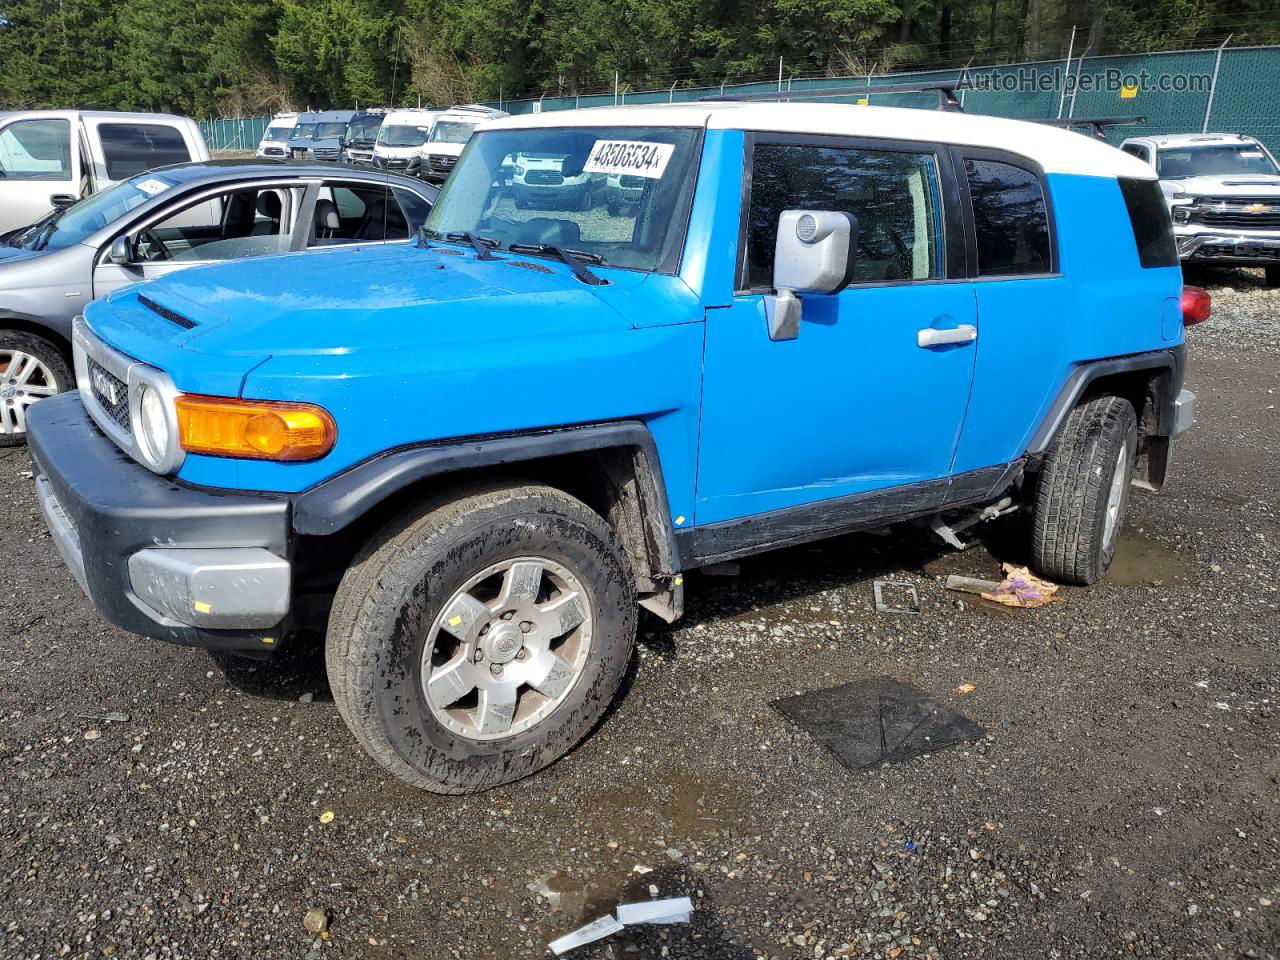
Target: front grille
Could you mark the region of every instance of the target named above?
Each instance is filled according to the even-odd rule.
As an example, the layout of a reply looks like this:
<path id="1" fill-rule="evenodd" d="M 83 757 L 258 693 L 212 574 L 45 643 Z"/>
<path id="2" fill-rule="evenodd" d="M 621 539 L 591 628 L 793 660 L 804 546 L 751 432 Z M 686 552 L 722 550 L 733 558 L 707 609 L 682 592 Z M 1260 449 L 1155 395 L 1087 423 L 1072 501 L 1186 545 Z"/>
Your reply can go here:
<path id="1" fill-rule="evenodd" d="M 621 175 L 619 181 L 621 188 L 634 189 L 643 188 L 645 184 L 645 178 L 633 175 Z"/>
<path id="2" fill-rule="evenodd" d="M 452 170 L 457 158 L 452 156 L 431 156 L 428 161 L 430 169 L 434 172 L 441 172 L 446 173 Z"/>
<path id="3" fill-rule="evenodd" d="M 336 160 L 339 155 L 339 150 L 331 148 L 318 149 L 313 150 L 313 154 L 316 159 L 325 160 Z"/>
<path id="4" fill-rule="evenodd" d="M 1252 213 L 1237 209 L 1220 211 L 1216 210 L 1206 210 L 1202 212 L 1201 219 L 1207 225 L 1231 227 L 1235 228 L 1272 229 L 1280 227 L 1280 206 L 1271 208 L 1275 212 Z"/>
<path id="5" fill-rule="evenodd" d="M 271 147 L 267 147 L 263 149 L 264 156 L 274 156 L 281 157 L 285 156 L 285 151 L 283 148 Z"/>
<path id="6" fill-rule="evenodd" d="M 127 384 L 121 380 L 96 361 L 93 357 L 86 357 L 90 386 L 94 398 L 99 406 L 110 418 L 114 423 L 127 433 L 130 431 L 130 420 Z"/>
<path id="7" fill-rule="evenodd" d="M 144 295 L 138 294 L 139 303 L 171 322 L 185 329 L 192 329 L 198 324 L 188 318 L 172 310 L 157 303 Z"/>
<path id="8" fill-rule="evenodd" d="M 382 165 L 387 169 L 393 170 L 406 168 L 409 162 L 407 158 L 389 158 L 382 160 Z"/>
<path id="9" fill-rule="evenodd" d="M 525 175 L 525 183 L 532 185 L 559 185 L 563 183 L 564 179 L 563 175 L 558 171 L 552 170 L 528 170 Z"/>

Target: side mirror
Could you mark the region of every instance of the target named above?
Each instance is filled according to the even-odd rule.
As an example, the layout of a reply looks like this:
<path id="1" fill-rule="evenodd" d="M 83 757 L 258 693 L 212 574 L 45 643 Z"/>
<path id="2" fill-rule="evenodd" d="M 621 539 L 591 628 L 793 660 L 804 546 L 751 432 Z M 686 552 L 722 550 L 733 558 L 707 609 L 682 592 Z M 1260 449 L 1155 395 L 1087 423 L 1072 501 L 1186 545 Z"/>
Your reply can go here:
<path id="1" fill-rule="evenodd" d="M 114 264 L 123 266 L 131 264 L 135 258 L 132 244 L 127 236 L 119 236 L 112 241 L 107 257 L 108 261 Z"/>
<path id="2" fill-rule="evenodd" d="M 777 292 L 765 299 L 770 338 L 774 340 L 794 340 L 798 334 L 802 308 L 798 294 L 834 294 L 844 289 L 853 279 L 859 228 L 856 216 L 847 212 L 787 210 L 780 215 L 775 247 L 773 285 Z"/>

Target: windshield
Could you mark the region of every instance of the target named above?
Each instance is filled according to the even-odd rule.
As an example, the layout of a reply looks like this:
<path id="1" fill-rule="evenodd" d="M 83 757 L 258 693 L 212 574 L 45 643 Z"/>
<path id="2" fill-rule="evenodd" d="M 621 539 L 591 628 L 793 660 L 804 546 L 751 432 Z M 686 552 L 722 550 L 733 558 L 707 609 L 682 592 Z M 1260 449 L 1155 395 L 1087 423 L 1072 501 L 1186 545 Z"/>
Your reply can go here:
<path id="1" fill-rule="evenodd" d="M 175 185 L 175 181 L 153 174 L 145 174 L 115 185 L 52 214 L 18 234 L 10 241 L 12 245 L 28 250 L 59 250 L 83 241 L 100 229 L 112 223 L 134 208 Z"/>
<path id="2" fill-rule="evenodd" d="M 275 142 L 289 140 L 294 134 L 294 128 L 281 126 L 269 126 L 264 133 L 263 137 L 263 141 Z"/>
<path id="3" fill-rule="evenodd" d="M 437 122 L 431 132 L 430 138 L 431 142 L 466 143 L 476 125 L 472 123 L 443 121 Z"/>
<path id="4" fill-rule="evenodd" d="M 439 239 L 466 232 L 506 248 L 513 244 L 558 246 L 590 256 L 594 262 L 640 270 L 670 273 L 677 267 L 692 194 L 698 131 L 692 128 L 618 127 L 503 130 L 483 131 L 472 138 L 444 187 L 426 223 L 429 236 Z M 520 155 L 556 159 L 558 166 L 547 164 L 543 177 L 519 176 L 516 169 Z"/>
<path id="5" fill-rule="evenodd" d="M 429 126 L 403 125 L 395 125 L 393 126 L 383 126 L 378 135 L 378 143 L 391 147 L 413 147 L 420 146 L 426 143 L 429 130 Z"/>
<path id="6" fill-rule="evenodd" d="M 347 127 L 347 139 L 352 140 L 370 140 L 374 138 L 382 124 L 383 115 L 370 115 L 352 121 Z"/>
<path id="7" fill-rule="evenodd" d="M 318 140 L 331 139 L 339 139 L 345 137 L 347 126 L 346 122 L 327 122 L 318 124 L 312 138 Z"/>
<path id="8" fill-rule="evenodd" d="M 1164 179 L 1180 179 L 1198 176 L 1224 176 L 1246 174 L 1277 174 L 1276 166 L 1259 146 L 1251 144 L 1221 146 L 1202 146 L 1187 148 L 1162 148 L 1158 154 L 1158 175 Z"/>
<path id="9" fill-rule="evenodd" d="M 290 139 L 307 139 L 312 137 L 316 127 L 316 123 L 299 123 L 293 129 Z"/>

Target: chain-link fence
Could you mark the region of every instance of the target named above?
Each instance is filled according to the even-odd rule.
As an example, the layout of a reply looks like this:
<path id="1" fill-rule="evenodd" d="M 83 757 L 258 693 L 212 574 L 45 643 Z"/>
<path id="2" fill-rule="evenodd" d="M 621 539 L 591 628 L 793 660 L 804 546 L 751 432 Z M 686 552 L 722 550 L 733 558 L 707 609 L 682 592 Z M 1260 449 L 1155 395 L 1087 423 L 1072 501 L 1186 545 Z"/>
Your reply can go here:
<path id="1" fill-rule="evenodd" d="M 1280 155 L 1280 112 L 1271 98 L 1280 88 L 1280 46 L 1228 48 L 1080 58 L 969 68 L 962 83 L 960 70 L 919 71 L 856 77 L 823 77 L 630 92 L 620 83 L 618 93 L 496 101 L 489 104 L 516 114 L 618 104 L 679 102 L 749 93 L 838 87 L 850 90 L 845 102 L 897 106 L 932 106 L 936 95 L 916 93 L 867 93 L 866 88 L 886 83 L 942 81 L 960 82 L 962 104 L 966 112 L 1032 120 L 1062 117 L 1143 116 L 1143 125 L 1110 127 L 1106 134 L 1112 143 L 1140 133 L 1231 132 L 1255 136 Z M 254 149 L 270 118 L 266 117 L 207 120 L 200 125 L 212 150 Z"/>

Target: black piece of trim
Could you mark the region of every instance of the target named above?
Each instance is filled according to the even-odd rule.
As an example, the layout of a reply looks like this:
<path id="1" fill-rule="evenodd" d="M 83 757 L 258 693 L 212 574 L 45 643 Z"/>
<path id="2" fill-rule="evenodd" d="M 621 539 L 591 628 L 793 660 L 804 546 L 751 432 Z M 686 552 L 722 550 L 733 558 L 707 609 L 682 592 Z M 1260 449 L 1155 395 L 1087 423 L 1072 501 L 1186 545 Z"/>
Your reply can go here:
<path id="1" fill-rule="evenodd" d="M 932 92 L 937 94 L 937 110 L 964 112 L 955 91 L 961 81 L 890 82 L 876 86 L 803 88 L 740 94 L 722 94 L 700 98 L 700 102 L 758 102 L 763 101 L 861 97 L 871 94 Z"/>
<path id="2" fill-rule="evenodd" d="M 197 326 L 196 322 L 154 301 L 141 293 L 138 296 L 138 302 L 155 313 L 184 329 L 190 330 Z"/>
<path id="3" fill-rule="evenodd" d="M 1185 345 L 1181 344 L 1175 347 L 1121 357 L 1087 362 L 1074 367 L 1063 384 L 1054 403 L 1029 442 L 1026 453 L 1034 455 L 1044 452 L 1052 442 L 1062 424 L 1091 384 L 1101 377 L 1136 371 L 1160 371 L 1166 374 L 1158 378 L 1154 400 L 1156 416 L 1155 435 L 1168 436 L 1173 431 L 1174 402 L 1182 386 L 1185 364 Z"/>
<path id="4" fill-rule="evenodd" d="M 1010 486 L 1024 466 L 1020 460 L 951 477 L 877 490 L 676 532 L 682 566 L 691 568 L 769 550 L 930 515 L 969 504 L 992 500 Z"/>
<path id="5" fill-rule="evenodd" d="M 337 532 L 395 493 L 420 480 L 475 468 L 512 464 L 566 454 L 622 448 L 636 448 L 644 458 L 643 468 L 638 467 L 646 524 L 656 542 L 652 543 L 661 563 L 661 572 L 675 572 L 676 549 L 657 447 L 647 426 L 640 421 L 622 421 L 535 432 L 457 440 L 404 448 L 379 455 L 293 497 L 293 529 L 300 534 L 325 535 Z"/>
<path id="6" fill-rule="evenodd" d="M 244 651 L 271 650 L 261 642 L 267 635 L 278 641 L 280 630 L 211 630 L 158 622 L 146 614 L 131 590 L 127 558 L 139 550 L 157 545 L 192 548 L 233 547 L 263 547 L 279 556 L 288 557 L 289 502 L 286 496 L 251 496 L 186 487 L 150 471 L 127 456 L 93 424 L 76 390 L 32 405 L 28 415 L 28 446 L 35 473 L 48 481 L 59 504 L 77 530 L 89 597 L 108 621 L 126 631 L 179 644 Z"/>

